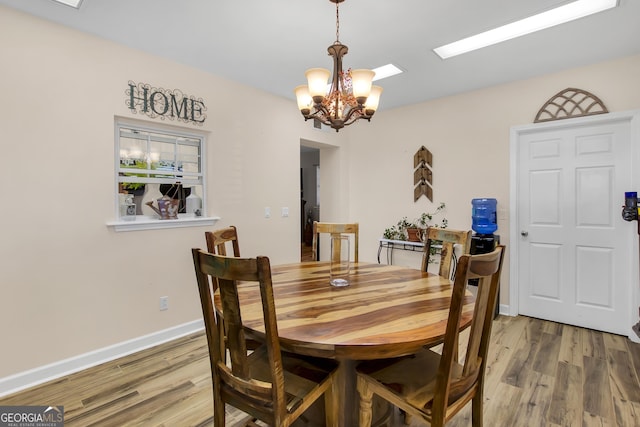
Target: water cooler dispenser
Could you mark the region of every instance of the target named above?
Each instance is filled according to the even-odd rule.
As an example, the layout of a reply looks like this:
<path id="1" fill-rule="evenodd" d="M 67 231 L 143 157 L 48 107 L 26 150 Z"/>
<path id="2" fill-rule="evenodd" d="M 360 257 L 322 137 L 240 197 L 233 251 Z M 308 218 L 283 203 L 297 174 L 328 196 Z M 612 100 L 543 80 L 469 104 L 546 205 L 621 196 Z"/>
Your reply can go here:
<path id="1" fill-rule="evenodd" d="M 470 254 L 480 254 L 492 252 L 500 242 L 499 235 L 493 233 L 497 230 L 497 200 L 492 198 L 477 198 L 471 200 L 472 206 L 472 227 L 473 233 L 471 239 Z M 499 314 L 499 302 L 500 298 L 498 289 L 498 303 L 496 303 L 494 318 Z M 468 283 L 469 286 L 478 286 L 478 279 L 471 279 Z"/>

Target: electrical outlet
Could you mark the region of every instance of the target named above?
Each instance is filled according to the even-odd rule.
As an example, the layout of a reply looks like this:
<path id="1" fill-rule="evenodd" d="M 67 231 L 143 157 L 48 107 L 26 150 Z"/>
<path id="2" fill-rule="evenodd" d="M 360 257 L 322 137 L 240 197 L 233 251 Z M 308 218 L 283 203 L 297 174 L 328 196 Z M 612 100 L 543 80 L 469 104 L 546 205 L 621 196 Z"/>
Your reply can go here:
<path id="1" fill-rule="evenodd" d="M 160 297 L 160 301 L 159 305 L 160 311 L 168 310 L 168 296 L 162 296 L 164 297 Z"/>
<path id="2" fill-rule="evenodd" d="M 288 217 L 289 215 L 289 208 L 287 207 L 282 207 L 281 214 L 282 217 Z"/>

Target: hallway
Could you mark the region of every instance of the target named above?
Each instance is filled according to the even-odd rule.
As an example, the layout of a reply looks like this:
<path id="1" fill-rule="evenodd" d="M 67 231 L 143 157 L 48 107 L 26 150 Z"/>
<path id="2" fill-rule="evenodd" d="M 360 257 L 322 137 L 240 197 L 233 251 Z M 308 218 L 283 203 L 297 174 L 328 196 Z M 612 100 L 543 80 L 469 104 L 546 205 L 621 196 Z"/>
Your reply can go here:
<path id="1" fill-rule="evenodd" d="M 312 248 L 311 246 L 307 246 L 305 243 L 301 243 L 301 260 L 302 262 L 309 261 L 313 261 L 312 254 Z"/>

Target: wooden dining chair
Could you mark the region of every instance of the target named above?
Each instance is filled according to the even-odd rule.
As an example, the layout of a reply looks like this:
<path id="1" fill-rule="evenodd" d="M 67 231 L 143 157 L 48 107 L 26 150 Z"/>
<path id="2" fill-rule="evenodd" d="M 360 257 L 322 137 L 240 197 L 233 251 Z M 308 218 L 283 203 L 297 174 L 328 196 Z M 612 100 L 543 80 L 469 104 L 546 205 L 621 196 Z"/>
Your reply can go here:
<path id="1" fill-rule="evenodd" d="M 335 386 L 336 364 L 333 360 L 309 358 L 281 352 L 272 285 L 270 263 L 268 257 L 246 258 L 226 257 L 205 252 L 199 249 L 192 249 L 194 263 L 204 320 L 209 352 L 213 385 L 214 417 L 214 427 L 225 427 L 225 405 L 228 404 L 274 427 L 288 427 L 319 398 L 324 395 L 326 426 L 335 426 L 337 422 L 337 407 Z M 241 312 L 241 304 L 238 298 L 237 285 L 239 281 L 259 283 L 264 316 L 264 344 L 248 354 Z M 222 310 L 221 316 L 216 315 L 211 278 L 216 278 Z M 231 354 L 226 364 L 218 350 L 223 344 Z M 226 339 L 220 335 L 220 329 L 217 323 L 223 319 L 227 333 Z"/>
<path id="2" fill-rule="evenodd" d="M 399 408 L 411 417 L 418 417 L 434 427 L 442 427 L 472 399 L 472 426 L 482 427 L 483 409 L 483 389 L 487 357 L 494 311 L 504 255 L 504 246 L 500 245 L 493 252 L 479 255 L 462 255 L 456 271 L 448 320 L 441 354 L 425 349 L 415 355 L 393 360 L 365 362 L 357 367 L 357 387 L 360 397 L 360 427 L 368 427 L 371 423 L 371 405 L 373 393 Z M 468 338 L 464 363 L 458 363 L 454 356 L 460 334 L 460 324 L 464 302 L 467 279 L 479 278 L 478 290 Z"/>
<path id="3" fill-rule="evenodd" d="M 227 248 L 230 244 L 234 257 L 240 257 L 240 253 L 237 230 L 234 225 L 210 232 L 205 232 L 205 236 L 208 252 L 210 253 L 227 256 Z"/>
<path id="4" fill-rule="evenodd" d="M 231 226 L 212 231 L 205 232 L 205 238 L 208 252 L 214 254 L 225 256 L 227 256 L 228 249 L 233 254 L 228 256 L 240 257 L 240 252 L 237 229 L 235 226 L 231 225 Z M 248 350 L 253 350 L 260 346 L 260 342 L 248 338 L 246 343 Z M 213 277 L 209 279 L 212 281 L 214 291 L 218 288 L 217 279 Z M 224 336 L 223 322 L 219 322 L 219 327 L 221 328 L 220 333 Z M 221 348 L 223 356 L 226 361 L 226 355 L 223 348 Z"/>
<path id="5" fill-rule="evenodd" d="M 330 223 L 313 221 L 313 228 L 312 251 L 312 259 L 319 262 L 319 241 L 320 243 L 319 235 L 324 233 L 333 236 L 338 236 L 342 234 L 354 234 L 354 262 L 358 262 L 359 223 Z M 340 259 L 340 255 L 339 252 L 331 255 L 333 259 Z M 338 246 L 335 250 L 340 251 Z"/>
<path id="6" fill-rule="evenodd" d="M 462 250 L 461 254 L 468 254 L 470 249 L 471 237 L 472 233 L 471 230 L 461 230 L 445 229 L 433 227 L 428 227 L 425 233 L 425 243 L 423 256 L 421 270 L 427 272 L 433 246 L 441 242 L 439 271 L 439 275 L 451 279 L 455 271 L 454 252 L 454 245 L 462 245 Z"/>

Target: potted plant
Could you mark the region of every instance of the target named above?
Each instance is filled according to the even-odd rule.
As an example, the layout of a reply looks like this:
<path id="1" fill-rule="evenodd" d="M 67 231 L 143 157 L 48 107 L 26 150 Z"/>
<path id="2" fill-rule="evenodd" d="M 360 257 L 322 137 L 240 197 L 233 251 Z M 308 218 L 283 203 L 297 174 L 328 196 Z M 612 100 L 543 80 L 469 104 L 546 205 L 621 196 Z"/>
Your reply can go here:
<path id="1" fill-rule="evenodd" d="M 448 225 L 448 221 L 445 217 L 438 223 L 432 223 L 434 217 L 445 209 L 446 205 L 442 202 L 436 209 L 434 212 L 423 212 L 418 218 L 413 221 L 409 221 L 406 216 L 402 218 L 394 225 L 386 229 L 383 234 L 383 238 L 391 240 L 414 241 L 418 242 L 424 240 L 424 234 L 427 227 L 433 227 L 446 228 Z"/>
<path id="2" fill-rule="evenodd" d="M 432 223 L 434 216 L 440 213 L 444 210 L 446 206 L 444 202 L 441 202 L 434 212 L 430 213 L 428 212 L 424 212 L 416 219 L 415 223 L 421 231 L 420 232 L 420 241 L 424 241 L 424 235 L 425 231 L 428 227 L 443 228 L 447 228 L 448 224 L 447 218 L 443 217 L 439 223 Z"/>
<path id="3" fill-rule="evenodd" d="M 123 182 L 119 184 L 119 192 L 124 193 L 132 194 L 134 197 L 134 202 L 136 205 L 136 215 L 142 215 L 142 200 L 145 193 L 146 187 L 146 183 L 134 182 Z M 147 169 L 147 162 L 143 160 L 134 160 L 134 167 L 140 169 Z M 124 173 L 123 176 L 130 176 L 147 177 L 147 174 L 137 173 Z M 155 168 L 152 164 L 152 169 L 156 169 Z"/>
<path id="4" fill-rule="evenodd" d="M 407 228 L 411 227 L 412 224 L 408 221 L 407 217 L 403 217 L 402 219 L 398 221 L 395 225 L 389 228 L 385 229 L 383 236 L 384 238 L 392 240 L 407 240 L 408 238 L 406 231 Z"/>

